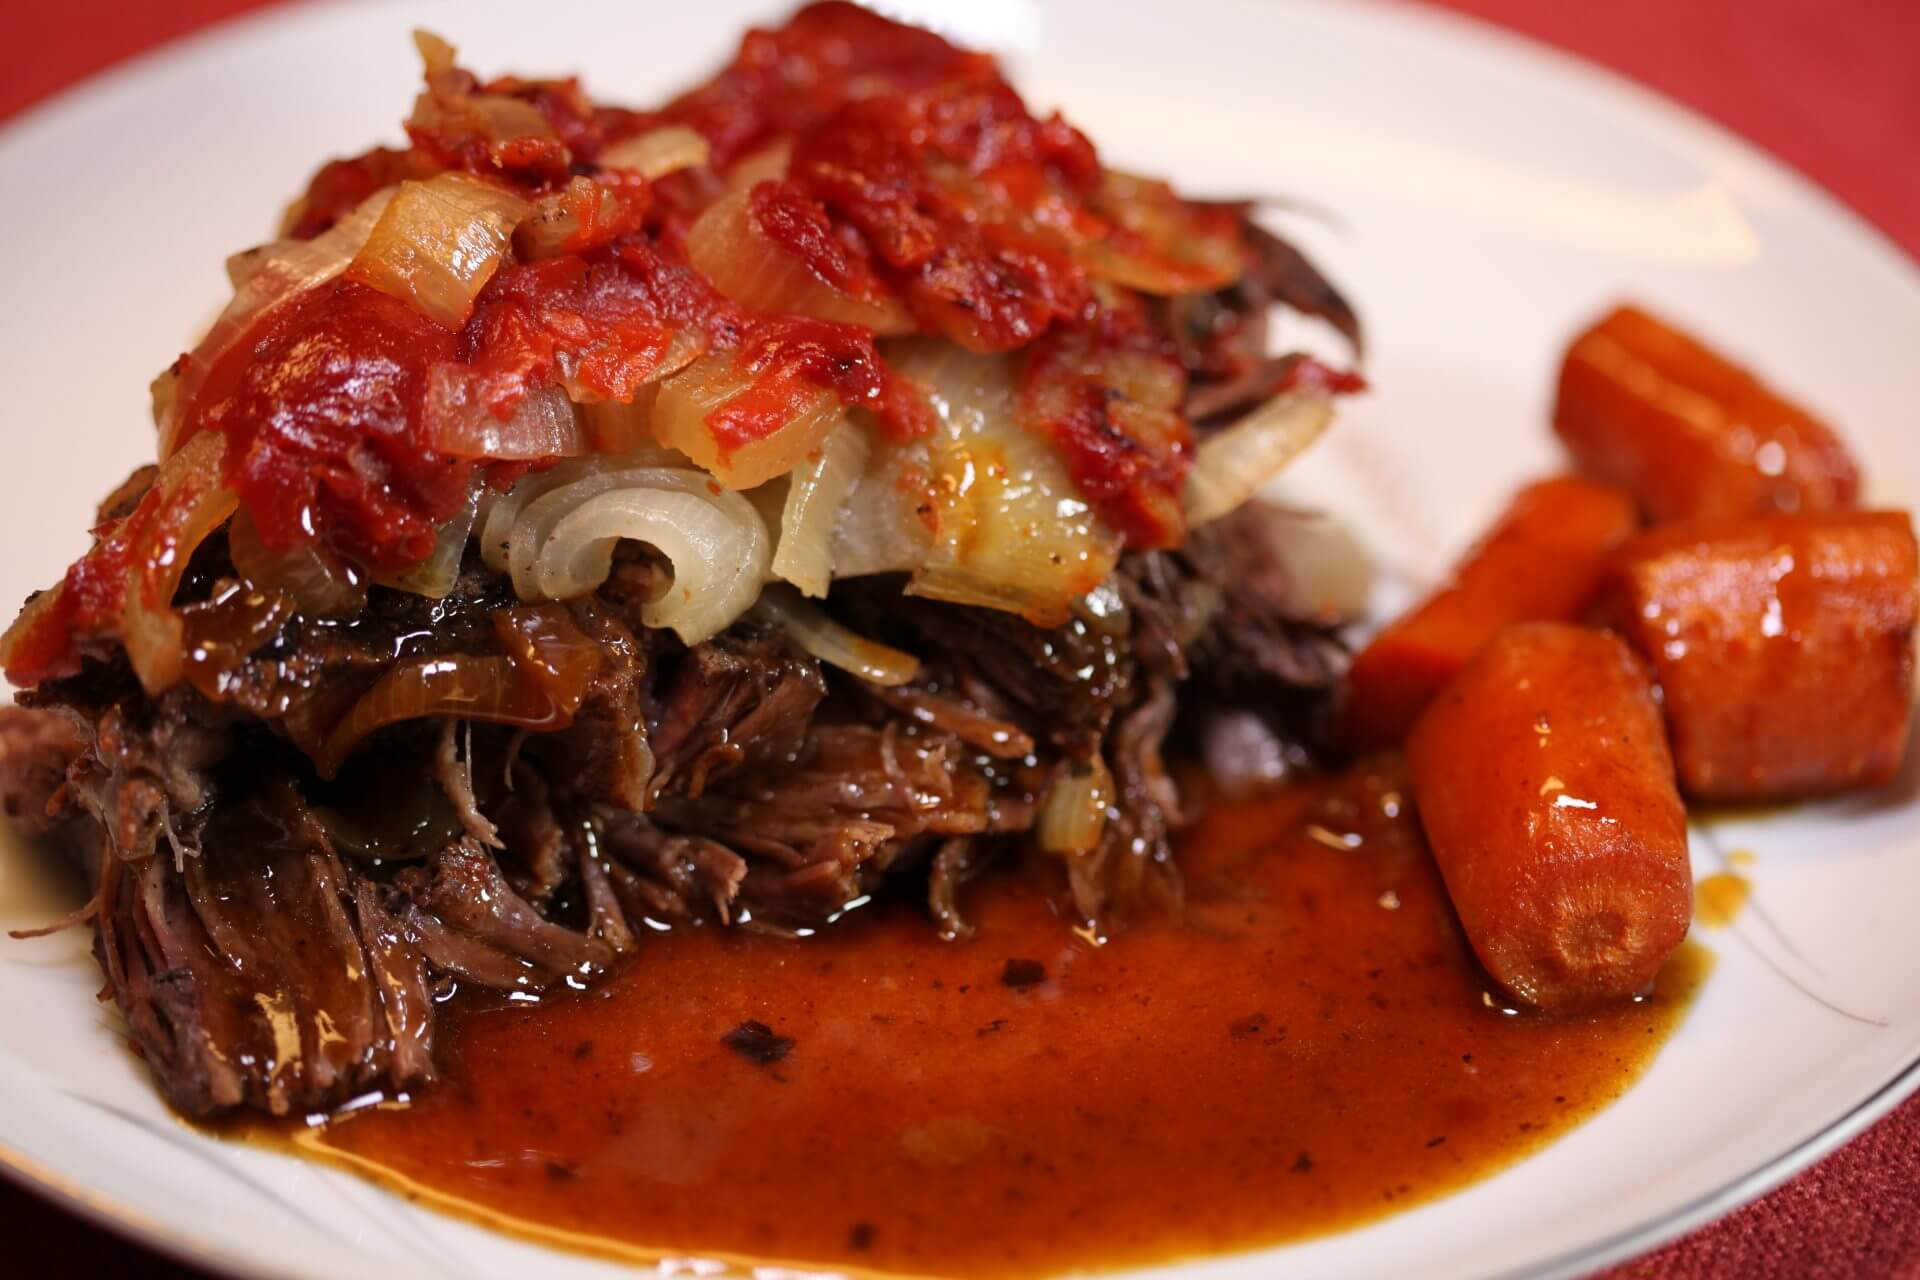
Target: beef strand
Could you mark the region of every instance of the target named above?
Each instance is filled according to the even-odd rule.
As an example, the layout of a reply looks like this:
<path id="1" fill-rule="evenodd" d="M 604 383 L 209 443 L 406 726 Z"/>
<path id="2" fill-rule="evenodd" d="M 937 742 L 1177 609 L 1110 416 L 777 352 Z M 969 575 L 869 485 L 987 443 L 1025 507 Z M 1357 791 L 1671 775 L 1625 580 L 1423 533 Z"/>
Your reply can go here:
<path id="1" fill-rule="evenodd" d="M 333 722 L 394 663 L 424 656 L 498 653 L 489 614 L 512 597 L 471 558 L 453 595 L 436 603 L 377 587 L 352 621 L 316 622 L 236 590 L 220 538 L 201 550 L 180 601 L 190 629 L 229 645 L 235 660 L 223 673 L 148 699 L 118 655 L 98 660 L 0 716 L 0 797 L 22 830 L 67 843 L 91 876 L 96 950 L 133 1042 L 178 1110 L 199 1117 L 243 1106 L 283 1115 L 326 1110 L 368 1093 L 400 1093 L 432 1080 L 435 999 L 453 982 L 528 993 L 589 981 L 641 944 L 642 926 L 710 919 L 784 931 L 832 919 L 851 902 L 914 876 L 943 935 L 967 936 L 963 886 L 1034 825 L 1054 778 L 1068 768 L 1104 767 L 1115 783 L 1111 816 L 1095 849 L 1061 861 L 1072 909 L 1090 921 L 1179 906 L 1181 888 L 1170 839 L 1184 815 L 1164 758 L 1184 722 L 1255 707 L 1279 741 L 1300 742 L 1344 656 L 1330 632 L 1290 611 L 1286 579 L 1257 507 L 1197 529 L 1179 551 L 1136 554 L 1064 626 L 1045 631 L 1008 615 L 908 597 L 888 578 L 838 583 L 824 606 L 846 624 L 918 655 L 921 671 L 911 684 L 885 689 L 821 666 L 772 625 L 750 618 L 692 648 L 638 620 L 660 577 L 648 556 L 623 553 L 606 589 L 569 607 L 603 660 L 570 727 L 530 733 L 451 719 L 404 722 L 369 736 L 336 779 L 319 779 L 308 757 Z"/>

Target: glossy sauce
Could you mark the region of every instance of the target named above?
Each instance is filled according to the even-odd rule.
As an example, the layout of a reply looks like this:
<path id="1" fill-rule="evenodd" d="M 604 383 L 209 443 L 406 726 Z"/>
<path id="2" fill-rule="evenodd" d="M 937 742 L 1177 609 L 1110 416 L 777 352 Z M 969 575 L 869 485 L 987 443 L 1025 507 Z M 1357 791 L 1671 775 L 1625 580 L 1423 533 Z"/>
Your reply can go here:
<path id="1" fill-rule="evenodd" d="M 1734 871 L 1710 873 L 1695 884 L 1694 920 L 1697 924 L 1709 928 L 1725 928 L 1735 921 L 1751 896 L 1752 884 L 1748 878 Z"/>
<path id="2" fill-rule="evenodd" d="M 703 928 L 651 939 L 630 967 L 599 988 L 530 1006 L 457 998 L 437 1052 L 445 1077 L 408 1108 L 377 1108 L 296 1137 L 302 1147 L 440 1205 L 562 1244 L 631 1256 L 700 1256 L 946 1275 L 1037 1274 L 1255 1247 L 1356 1225 L 1482 1178 L 1590 1116 L 1634 1081 L 1683 1014 L 1708 956 L 1683 949 L 1648 1000 L 1577 1018 L 1546 1021 L 1501 1009 L 1464 944 L 1391 772 L 1218 809 L 1185 839 L 1186 918 L 1134 924 L 1103 944 L 1060 914 L 1049 867 L 996 872 L 973 884 L 965 900 L 978 936 L 943 943 L 912 902 L 869 906 L 819 937 L 790 940 Z"/>

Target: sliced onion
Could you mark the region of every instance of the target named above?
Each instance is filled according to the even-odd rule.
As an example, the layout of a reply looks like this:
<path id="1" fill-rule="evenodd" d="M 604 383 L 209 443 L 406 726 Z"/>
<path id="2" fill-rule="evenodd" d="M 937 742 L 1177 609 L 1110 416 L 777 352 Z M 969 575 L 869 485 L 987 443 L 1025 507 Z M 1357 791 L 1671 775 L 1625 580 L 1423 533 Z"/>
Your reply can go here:
<path id="1" fill-rule="evenodd" d="M 149 694 L 158 692 L 178 682 L 184 666 L 184 625 L 171 602 L 195 549 L 237 509 L 238 497 L 225 483 L 223 464 L 227 440 L 220 432 L 201 431 L 163 465 L 152 489 L 136 509 L 108 538 L 125 540 L 129 572 L 120 636 L 134 670 Z"/>
<path id="2" fill-rule="evenodd" d="M 180 443 L 182 419 L 212 367 L 251 331 L 256 321 L 285 302 L 339 275 L 354 259 L 395 196 L 396 187 L 374 193 L 322 235 L 310 240 L 283 241 L 268 247 L 263 258 L 253 264 L 227 307 L 188 357 L 174 368 L 180 371 L 168 394 L 163 397 L 161 383 L 168 380 L 165 373 L 154 387 L 161 460 L 169 458 Z"/>
<path id="3" fill-rule="evenodd" d="M 17 686 L 38 683 L 41 677 L 34 668 L 44 664 L 46 640 L 56 638 L 43 635 L 43 628 L 59 627 L 58 619 L 64 608 L 67 584 L 64 580 L 31 596 L 0 638 L 0 666 Z M 57 671 L 52 674 L 71 674 L 71 671 Z"/>
<path id="4" fill-rule="evenodd" d="M 653 444 L 652 419 L 659 388 L 657 381 L 641 387 L 630 402 L 610 401 L 593 401 L 581 406 L 591 452 L 610 454 L 624 454 Z"/>
<path id="5" fill-rule="evenodd" d="M 1048 791 L 1036 821 L 1035 841 L 1043 851 L 1057 855 L 1078 856 L 1092 853 L 1099 846 L 1115 791 L 1113 779 L 1103 759 L 1096 754 L 1088 760 L 1068 762 L 1057 775 Z"/>
<path id="6" fill-rule="evenodd" d="M 522 261 L 537 261 L 586 248 L 607 238 L 607 227 L 620 218 L 620 201 L 613 191 L 584 176 L 575 176 L 562 191 L 536 199 L 512 236 L 515 250 Z"/>
<path id="7" fill-rule="evenodd" d="M 789 170 L 794 140 L 788 135 L 760 147 L 737 160 L 725 176 L 728 189 L 744 191 L 763 181 L 777 180 L 786 176 Z"/>
<path id="8" fill-rule="evenodd" d="M 674 580 L 662 598 L 642 606 L 641 619 L 648 627 L 674 630 L 689 646 L 705 640 L 735 622 L 756 600 L 766 575 L 769 542 L 763 525 L 749 503 L 735 492 L 712 496 L 652 486 L 611 490 L 586 501 L 557 524 L 542 557 L 541 588 L 556 593 L 579 594 L 602 583 L 610 572 L 613 549 L 622 538 L 648 543 L 674 566 Z M 704 487 L 706 480 L 689 475 L 690 483 Z"/>
<path id="9" fill-rule="evenodd" d="M 1065 623 L 1074 603 L 1106 579 L 1118 558 L 1122 541 L 1081 496 L 1051 440 L 1022 427 L 1016 414 L 1018 395 L 1013 366 L 1006 357 L 973 355 L 947 343 L 917 340 L 889 348 L 888 357 L 898 371 L 919 381 L 927 390 L 938 421 L 928 445 L 928 473 L 921 482 L 922 503 L 909 509 L 909 518 L 933 521 L 932 549 L 907 589 L 913 594 L 1021 614 L 1041 626 Z M 880 477 L 870 473 L 861 485 L 908 486 L 912 476 Z M 899 532 L 910 544 L 914 536 L 909 524 Z"/>
<path id="10" fill-rule="evenodd" d="M 1182 199 L 1165 183 L 1107 169 L 1093 206 L 1115 224 L 1118 233 L 1078 244 L 1073 254 L 1092 276 L 1141 292 L 1163 296 L 1214 292 L 1236 282 L 1251 263 L 1239 211 L 1231 206 L 1200 204 Z"/>
<path id="11" fill-rule="evenodd" d="M 548 387 L 524 395 L 503 419 L 489 406 L 487 379 L 462 363 L 442 363 L 429 368 L 423 412 L 426 442 L 433 450 L 453 457 L 522 460 L 577 456 L 588 451 L 587 431 L 578 410 L 561 387 Z"/>
<path id="12" fill-rule="evenodd" d="M 570 397 L 583 408 L 589 450 L 596 453 L 621 454 L 656 447 L 652 426 L 662 381 L 686 368 L 706 350 L 707 340 L 700 332 L 689 328 L 675 332 L 659 361 L 629 401 L 608 400 L 587 394 L 586 389 L 572 383 L 565 383 Z"/>
<path id="13" fill-rule="evenodd" d="M 237 511 L 228 528 L 229 552 L 235 568 L 251 588 L 285 593 L 303 615 L 316 618 L 342 618 L 355 616 L 366 606 L 367 582 L 357 569 L 314 540 L 279 550 L 266 547 L 250 514 L 244 508 Z"/>
<path id="14" fill-rule="evenodd" d="M 411 34 L 417 52 L 421 58 L 425 76 L 430 81 L 447 76 L 455 71 L 457 52 L 455 46 L 435 32 L 422 28 L 415 28 Z"/>
<path id="15" fill-rule="evenodd" d="M 151 417 L 156 429 L 160 429 L 173 415 L 181 381 L 180 368 L 176 365 L 167 368 L 154 378 L 149 387 L 151 408 Z"/>
<path id="16" fill-rule="evenodd" d="M 708 353 L 662 384 L 652 417 L 653 437 L 663 445 L 678 450 L 731 489 L 751 488 L 795 468 L 816 449 L 841 416 L 842 405 L 833 392 L 791 375 L 772 390 L 775 397 L 786 397 L 784 420 L 758 438 L 724 451 L 709 426 L 709 416 L 745 393 L 759 394 L 763 389 L 755 384 L 762 378 L 782 377 L 772 371 L 756 372 L 738 352 Z"/>
<path id="17" fill-rule="evenodd" d="M 783 626 L 797 645 L 817 659 L 878 685 L 892 687 L 907 684 L 919 673 L 920 663 L 914 656 L 861 636 L 834 620 L 817 607 L 799 598 L 789 588 L 770 585 L 761 595 L 756 609 Z"/>
<path id="18" fill-rule="evenodd" d="M 754 310 L 772 314 L 793 314 L 868 327 L 881 336 L 912 334 L 915 324 L 903 301 L 890 293 L 869 299 L 853 296 L 818 276 L 800 260 L 765 235 L 753 217 L 751 192 L 744 189 L 726 194 L 709 206 L 688 230 L 685 241 L 688 258 L 723 294 Z"/>
<path id="19" fill-rule="evenodd" d="M 513 230 L 528 211 L 528 201 L 509 190 L 461 173 L 443 173 L 426 180 L 403 182 L 349 269 L 353 278 L 403 301 L 449 329 L 461 329 L 471 313 L 474 299 L 507 255 Z"/>
<path id="20" fill-rule="evenodd" d="M 466 98 L 463 109 L 482 135 L 497 147 L 501 144 L 529 138 L 550 138 L 556 136 L 552 124 L 533 103 L 502 94 L 475 94 Z"/>
<path id="21" fill-rule="evenodd" d="M 870 452 L 868 463 L 840 512 L 833 535 L 831 561 L 835 579 L 918 570 L 925 564 L 931 551 L 937 514 L 933 505 L 931 447 L 927 440 L 896 441 L 874 436 L 872 423 L 856 412 L 855 418 L 865 426 Z"/>
<path id="22" fill-rule="evenodd" d="M 674 629 L 689 645 L 704 640 L 733 622 L 752 605 L 767 574 L 771 541 L 760 517 L 746 497 L 720 488 L 706 474 L 686 468 L 602 466 L 574 471 L 556 479 L 540 478 L 530 494 L 512 493 L 493 500 L 482 530 L 482 555 L 511 575 L 517 593 L 525 600 L 566 599 L 589 593 L 607 579 L 617 543 L 625 538 L 653 545 L 673 566 L 674 583 L 661 598 L 642 607 L 642 621 L 649 627 Z"/>
<path id="23" fill-rule="evenodd" d="M 327 735 L 313 759 L 322 777 L 332 777 L 362 739 L 379 728 L 422 717 L 440 715 L 540 729 L 562 728 L 571 713 L 557 705 L 543 688 L 524 676 L 509 656 L 458 656 L 406 658 L 383 674 Z"/>
<path id="24" fill-rule="evenodd" d="M 231 288 L 238 292 L 269 261 L 279 246 L 273 243 L 267 243 L 234 253 L 226 259 L 225 268 Z"/>
<path id="25" fill-rule="evenodd" d="M 1321 391 L 1299 391 L 1279 395 L 1199 444 L 1183 495 L 1183 503 L 1190 526 L 1199 526 L 1235 510 L 1312 444 L 1333 420 L 1332 397 Z"/>
<path id="26" fill-rule="evenodd" d="M 459 150 L 462 141 L 479 140 L 493 150 L 522 139 L 548 139 L 556 137 L 552 124 L 533 103 L 503 94 L 474 93 L 474 81 L 455 66 L 456 51 L 452 45 L 430 32 L 415 30 L 413 38 L 424 65 L 427 90 L 417 97 L 407 123 L 411 134 L 430 136 L 449 151 Z"/>
<path id="27" fill-rule="evenodd" d="M 618 458 L 593 457 L 572 460 L 523 476 L 507 493 L 483 487 L 480 491 L 475 536 L 479 539 L 481 556 L 489 568 L 501 573 L 510 573 L 510 549 L 512 530 L 522 511 L 533 501 L 551 491 L 603 471 L 632 470 L 657 467 L 678 468 L 686 466 L 685 456 L 652 447 L 630 453 Z"/>
<path id="28" fill-rule="evenodd" d="M 867 430 L 847 417 L 829 431 L 816 455 L 791 472 L 779 524 L 779 535 L 772 565 L 773 576 L 793 584 L 809 597 L 825 597 L 834 571 L 834 540 L 841 515 L 866 466 L 870 452 Z"/>
<path id="29" fill-rule="evenodd" d="M 665 125 L 613 143 L 602 149 L 597 158 L 602 167 L 634 170 L 650 181 L 684 169 L 704 167 L 709 162 L 709 146 L 705 138 L 693 129 L 680 125 Z"/>
<path id="30" fill-rule="evenodd" d="M 422 561 L 397 573 L 376 575 L 376 580 L 383 585 L 433 599 L 442 599 L 451 593 L 457 584 L 464 552 L 477 519 L 478 492 L 470 496 L 465 508 L 442 526 L 437 536 L 434 550 Z"/>

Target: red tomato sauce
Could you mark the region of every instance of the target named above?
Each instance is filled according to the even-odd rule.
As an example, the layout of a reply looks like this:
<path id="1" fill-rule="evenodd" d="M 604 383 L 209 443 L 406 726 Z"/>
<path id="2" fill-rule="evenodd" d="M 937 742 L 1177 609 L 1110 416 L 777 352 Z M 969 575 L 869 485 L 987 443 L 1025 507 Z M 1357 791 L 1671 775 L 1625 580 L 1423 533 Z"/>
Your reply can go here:
<path id="1" fill-rule="evenodd" d="M 472 466 L 433 454 L 419 436 L 427 366 L 453 356 L 454 336 L 404 303 L 363 285 L 338 278 L 273 309 L 247 342 L 237 343 L 203 385 L 184 436 L 211 429 L 226 434 L 228 473 L 268 547 L 288 546 L 320 537 L 359 563 L 392 569 L 417 562 L 431 552 L 439 526 L 465 503 Z"/>
<path id="2" fill-rule="evenodd" d="M 1247 261 L 1237 206 L 1190 204 L 1165 186 L 1105 173 L 1090 141 L 1057 115 L 1035 116 L 988 58 L 837 0 L 804 8 L 781 29 L 748 33 L 735 60 L 707 83 L 653 113 L 596 106 L 573 80 L 478 79 L 450 64 L 451 51 L 430 41 L 428 86 L 408 123 L 410 150 L 380 149 L 323 167 L 288 220 L 293 236 L 313 237 L 389 184 L 458 168 L 512 188 L 573 231 L 547 261 L 501 261 L 457 335 L 382 294 L 337 280 L 265 309 L 225 350 L 195 353 L 205 379 L 182 379 L 168 449 L 209 428 L 227 436 L 230 482 L 270 548 L 316 538 L 360 566 L 389 572 L 419 562 L 466 499 L 476 471 L 495 482 L 541 459 L 473 460 L 421 420 L 454 421 L 426 389 L 450 362 L 463 399 L 506 419 L 527 395 L 561 385 L 573 401 L 629 401 L 673 368 L 669 355 L 728 353 L 747 385 L 704 419 L 721 458 L 802 420 L 824 391 L 873 414 L 887 435 L 910 439 L 932 425 L 925 397 L 889 369 L 870 329 L 807 316 L 755 314 L 722 295 L 687 262 L 683 238 L 696 215 L 727 190 L 729 165 L 774 142 L 791 148 L 787 177 L 754 186 L 749 206 L 758 231 L 826 285 L 864 304 L 899 301 L 916 328 L 976 352 L 1020 352 L 1027 382 L 1025 425 L 1056 443 L 1079 490 L 1133 548 L 1177 546 L 1185 532 L 1180 499 L 1195 447 L 1178 405 L 1185 383 L 1153 294 L 1229 286 Z M 76 668 L 81 647 L 114 637 L 128 566 L 103 562 L 80 569 L 74 599 L 42 610 L 9 644 L 8 675 L 22 684 Z M 710 144 L 711 166 L 649 183 L 636 172 L 597 165 L 607 146 L 668 122 L 697 130 Z M 1172 367 L 1148 401 L 1102 378 L 1144 355 Z"/>

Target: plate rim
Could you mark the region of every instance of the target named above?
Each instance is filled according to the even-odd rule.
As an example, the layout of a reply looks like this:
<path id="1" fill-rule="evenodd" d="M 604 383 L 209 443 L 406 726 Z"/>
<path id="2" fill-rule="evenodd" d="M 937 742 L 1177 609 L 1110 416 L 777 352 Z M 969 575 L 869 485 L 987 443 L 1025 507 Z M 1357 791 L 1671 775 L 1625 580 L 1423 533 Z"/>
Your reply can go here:
<path id="1" fill-rule="evenodd" d="M 1584 92 L 1604 96 L 1608 109 L 1637 113 L 1664 129 L 1683 132 L 1731 152 L 1816 206 L 1823 219 L 1835 221 L 1890 262 L 1907 285 L 1920 295 L 1920 248 L 1911 250 L 1825 183 L 1699 109 L 1608 65 L 1483 16 L 1416 0 L 1283 0 L 1288 4 L 1424 26 L 1448 40 L 1477 47 L 1497 58 L 1545 64 Z M 1832 1121 L 1747 1171 L 1646 1221 L 1538 1260 L 1490 1273 L 1491 1280 L 1570 1280 L 1651 1252 L 1751 1203 L 1836 1151 L 1920 1091 L 1919 1047 L 1899 1069 Z M 78 1217 L 184 1264 L 224 1275 L 303 1279 L 320 1275 L 281 1258 L 257 1257 L 148 1214 L 123 1198 L 97 1192 L 0 1139 L 0 1177 Z M 292 0 L 227 15 L 100 68 L 23 107 L 0 125 L 0 145 L 30 134 L 124 83 L 154 74 L 209 47 L 244 41 L 262 29 L 373 6 L 366 0 Z M 1270 1255 L 1281 1261 L 1288 1246 L 1280 1244 L 1185 1260 L 1191 1262 Z M 1225 0 L 1226 6 L 1243 12 L 1271 14 L 1274 0 Z M 1151 1275 L 1171 1264 L 1152 1264 L 1118 1274 Z M 885 0 L 862 0 L 884 9 Z"/>

